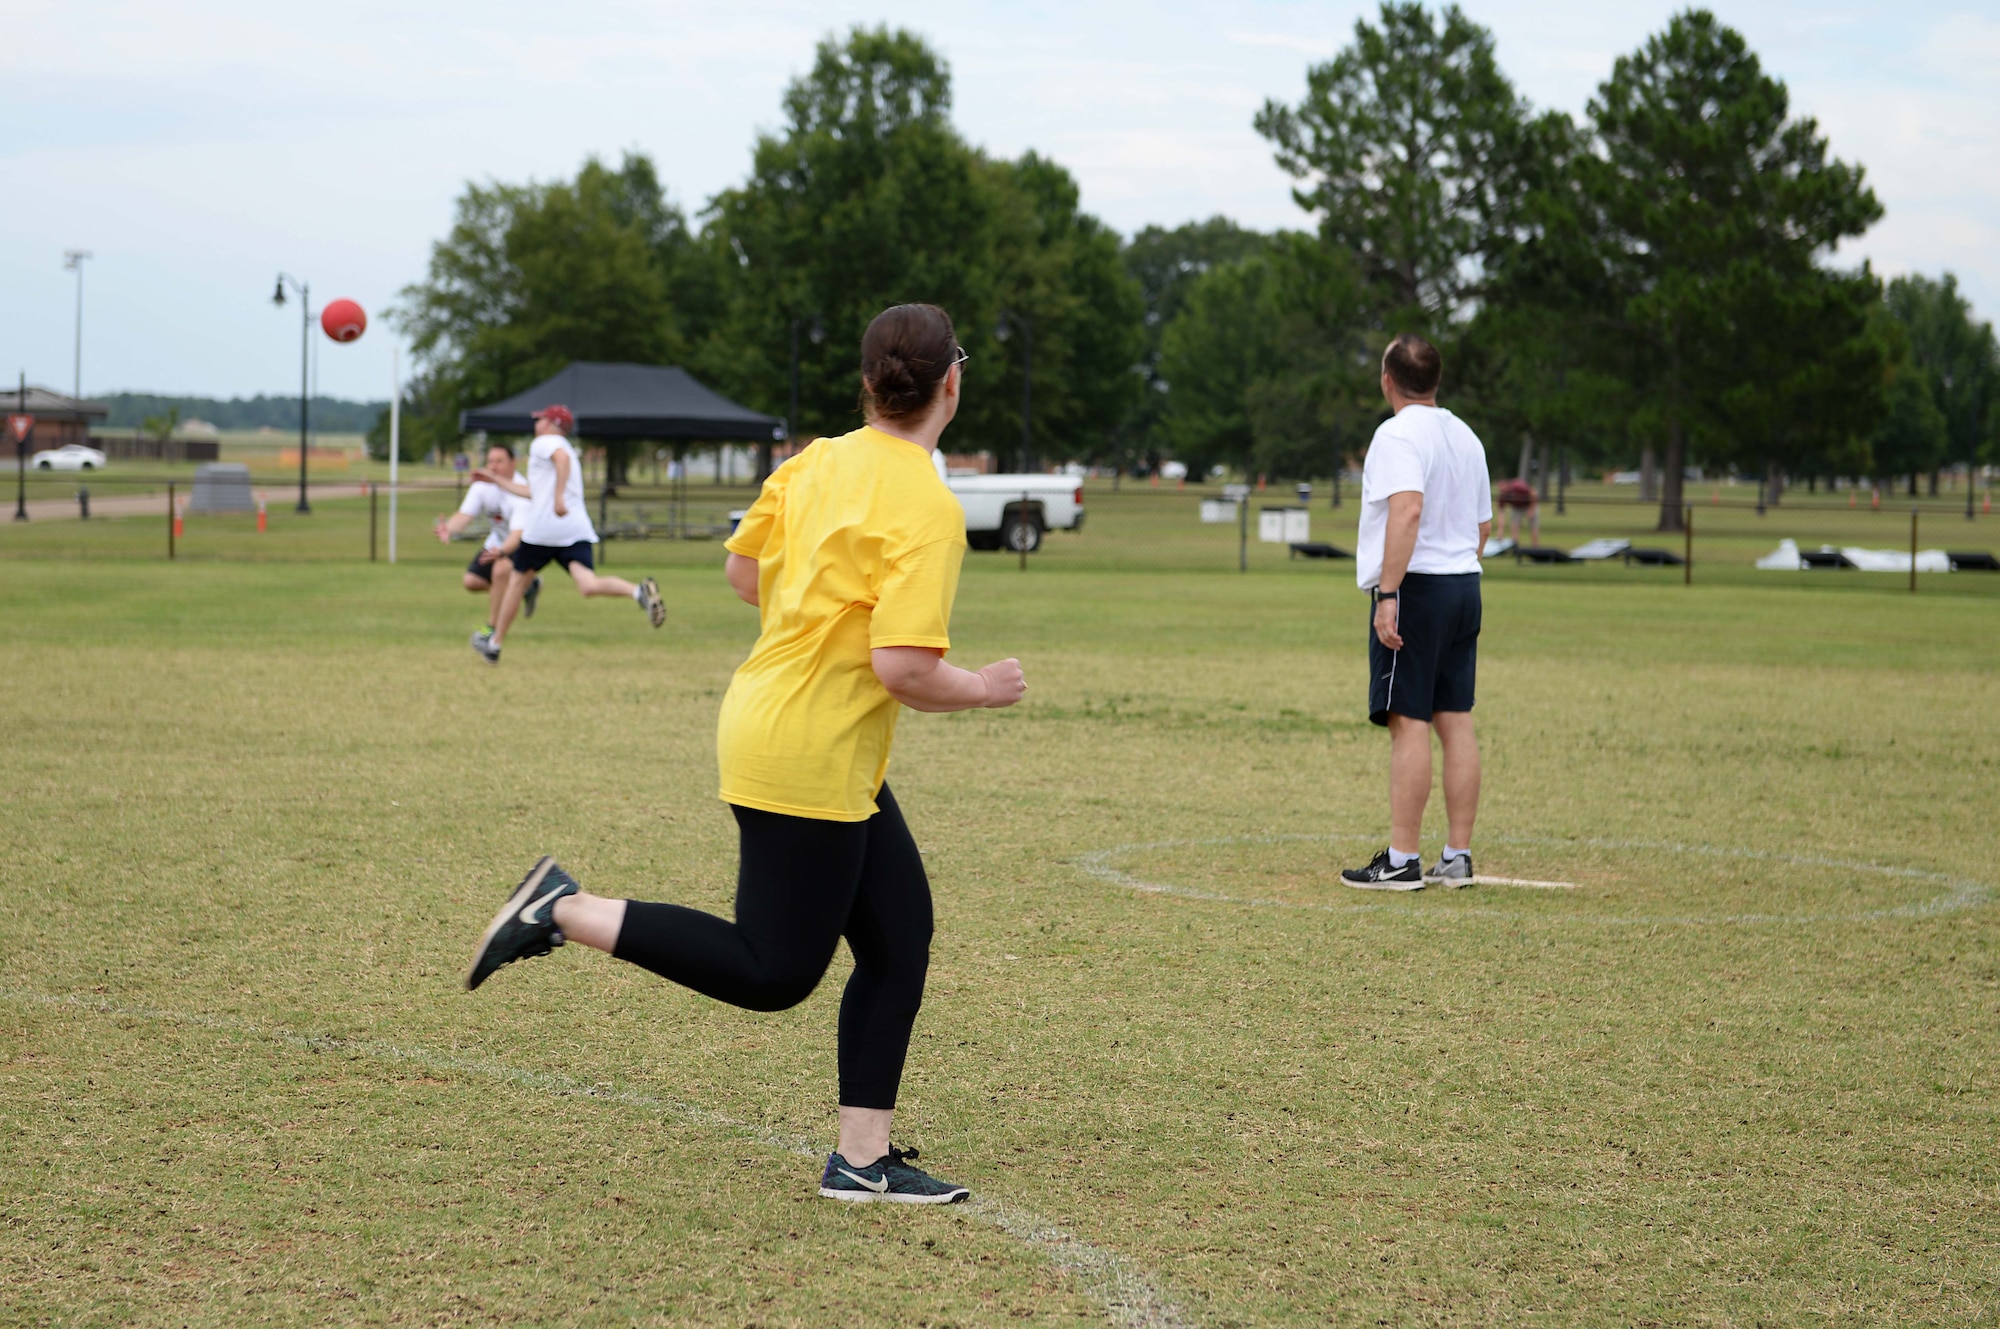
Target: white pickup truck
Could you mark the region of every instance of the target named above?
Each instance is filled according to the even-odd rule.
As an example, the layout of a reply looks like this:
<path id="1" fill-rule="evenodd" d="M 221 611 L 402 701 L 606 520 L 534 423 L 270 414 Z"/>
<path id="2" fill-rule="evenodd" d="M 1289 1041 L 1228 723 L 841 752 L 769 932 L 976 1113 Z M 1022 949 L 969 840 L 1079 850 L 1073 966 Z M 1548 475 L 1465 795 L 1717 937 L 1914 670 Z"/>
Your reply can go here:
<path id="1" fill-rule="evenodd" d="M 974 550 L 1036 551 L 1046 530 L 1081 530 L 1085 516 L 1081 481 L 1071 476 L 1039 474 L 947 475 L 947 483 L 965 510 L 968 546 Z"/>

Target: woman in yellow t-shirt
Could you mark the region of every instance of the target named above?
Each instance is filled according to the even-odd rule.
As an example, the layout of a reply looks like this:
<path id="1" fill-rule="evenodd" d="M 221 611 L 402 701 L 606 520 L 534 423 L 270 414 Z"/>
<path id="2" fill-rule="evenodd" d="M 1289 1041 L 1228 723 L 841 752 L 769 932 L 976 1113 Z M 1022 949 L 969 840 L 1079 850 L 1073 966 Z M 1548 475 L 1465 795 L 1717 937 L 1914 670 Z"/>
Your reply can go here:
<path id="1" fill-rule="evenodd" d="M 884 778 L 899 709 L 939 712 L 1013 705 L 1027 690 L 1018 661 L 1008 658 L 971 673 L 943 661 L 965 542 L 963 511 L 933 466 L 939 437 L 958 409 L 965 356 L 943 309 L 912 303 L 889 308 L 871 322 L 861 344 L 862 401 L 868 424 L 844 437 L 819 439 L 775 471 L 729 542 L 725 576 L 740 597 L 760 610 L 760 635 L 723 701 L 717 730 L 722 794 L 739 824 L 741 855 L 734 922 L 675 905 L 589 896 L 549 858 L 541 859 L 489 927 L 466 980 L 474 988 L 506 963 L 576 940 L 740 1008 L 774 1011 L 797 1005 L 816 987 L 844 935 L 856 960 L 838 1016 L 839 1141 L 822 1174 L 820 1195 L 838 1199 L 948 1204 L 969 1194 L 912 1166 L 917 1154 L 890 1145 L 890 1123 L 928 964 L 933 904 L 919 853 Z"/>

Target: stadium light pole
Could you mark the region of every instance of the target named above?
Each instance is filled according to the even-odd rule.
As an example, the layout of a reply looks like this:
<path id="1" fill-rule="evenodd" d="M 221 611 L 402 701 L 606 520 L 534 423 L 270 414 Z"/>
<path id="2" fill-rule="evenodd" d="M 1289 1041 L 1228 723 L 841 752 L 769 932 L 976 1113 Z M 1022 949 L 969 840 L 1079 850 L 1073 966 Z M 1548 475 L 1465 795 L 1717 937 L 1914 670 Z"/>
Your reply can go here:
<path id="1" fill-rule="evenodd" d="M 996 324 L 994 336 L 1004 344 L 1017 329 L 1022 333 L 1023 351 L 1023 409 L 1020 469 L 1023 474 L 1031 472 L 1031 437 L 1032 373 L 1033 341 L 1032 324 L 1028 318 L 1016 312 L 1003 310 Z"/>
<path id="2" fill-rule="evenodd" d="M 308 515 L 311 511 L 308 500 L 307 481 L 310 342 L 311 313 L 309 284 L 280 272 L 277 278 L 273 296 L 274 305 L 281 307 L 286 303 L 286 284 L 298 293 L 302 314 L 300 454 L 299 493 L 295 512 Z"/>
<path id="3" fill-rule="evenodd" d="M 64 252 L 64 268 L 76 272 L 76 292 L 73 379 L 73 397 L 81 400 L 80 379 L 83 302 L 83 262 L 93 257 L 91 250 L 71 249 Z"/>

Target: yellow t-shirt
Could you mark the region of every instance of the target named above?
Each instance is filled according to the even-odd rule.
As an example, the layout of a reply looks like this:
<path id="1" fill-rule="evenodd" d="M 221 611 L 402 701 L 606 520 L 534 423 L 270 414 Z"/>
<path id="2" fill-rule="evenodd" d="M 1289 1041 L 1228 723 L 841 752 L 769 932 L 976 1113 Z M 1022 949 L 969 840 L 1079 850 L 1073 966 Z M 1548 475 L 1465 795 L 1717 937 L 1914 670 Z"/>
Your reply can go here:
<path id="1" fill-rule="evenodd" d="M 733 804 L 812 819 L 861 822 L 876 812 L 899 708 L 873 672 L 870 650 L 893 645 L 949 649 L 948 625 L 966 544 L 963 511 L 923 448 L 866 426 L 845 436 L 818 440 L 774 471 L 725 548 L 759 561 L 760 637 L 734 677 L 720 709 L 718 732 L 721 798 Z"/>

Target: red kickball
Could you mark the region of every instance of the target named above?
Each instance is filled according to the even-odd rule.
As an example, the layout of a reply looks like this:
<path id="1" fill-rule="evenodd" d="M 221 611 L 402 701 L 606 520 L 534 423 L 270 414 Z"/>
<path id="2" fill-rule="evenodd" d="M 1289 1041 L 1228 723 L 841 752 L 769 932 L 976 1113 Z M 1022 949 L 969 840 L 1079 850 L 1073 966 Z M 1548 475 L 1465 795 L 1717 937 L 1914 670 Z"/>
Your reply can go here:
<path id="1" fill-rule="evenodd" d="M 334 341 L 344 343 L 351 342 L 359 338 L 365 330 L 367 323 L 365 312 L 359 304 L 352 300 L 343 298 L 334 300 L 323 308 L 320 320 L 324 331 Z"/>

